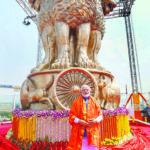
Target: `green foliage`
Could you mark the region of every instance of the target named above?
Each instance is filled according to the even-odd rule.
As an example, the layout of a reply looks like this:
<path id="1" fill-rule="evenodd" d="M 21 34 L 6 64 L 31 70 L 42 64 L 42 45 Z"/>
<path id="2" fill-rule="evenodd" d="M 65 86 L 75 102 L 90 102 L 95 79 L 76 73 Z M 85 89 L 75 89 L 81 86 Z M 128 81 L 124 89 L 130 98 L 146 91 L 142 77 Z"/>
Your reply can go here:
<path id="1" fill-rule="evenodd" d="M 8 133 L 7 131 L 6 139 L 10 139 L 10 138 L 13 134 L 12 128 L 10 129 L 9 129 Z"/>
<path id="2" fill-rule="evenodd" d="M 0 111 L 0 115 L 1 117 L 5 117 L 11 119 L 12 115 L 12 113 L 10 112 L 4 111 Z"/>
<path id="3" fill-rule="evenodd" d="M 50 142 L 49 141 L 49 137 L 47 136 L 46 135 L 44 141 Z"/>

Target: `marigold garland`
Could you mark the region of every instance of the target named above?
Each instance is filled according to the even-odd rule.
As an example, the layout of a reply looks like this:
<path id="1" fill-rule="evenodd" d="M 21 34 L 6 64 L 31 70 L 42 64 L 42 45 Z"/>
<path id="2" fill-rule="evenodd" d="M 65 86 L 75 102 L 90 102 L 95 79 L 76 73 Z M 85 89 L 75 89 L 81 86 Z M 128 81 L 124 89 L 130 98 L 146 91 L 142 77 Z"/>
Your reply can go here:
<path id="1" fill-rule="evenodd" d="M 17 109 L 13 111 L 13 118 L 12 127 L 13 133 L 15 138 L 20 139 L 26 141 L 35 141 L 37 137 L 42 139 L 46 136 L 54 143 L 55 141 L 62 140 L 63 136 L 67 141 L 69 138 L 69 132 L 70 126 L 68 122 L 69 111 L 56 111 L 52 110 L 36 111 L 30 110 L 24 111 L 20 109 Z M 108 110 L 102 111 L 103 115 L 103 120 L 101 123 L 101 139 L 104 143 L 105 139 L 119 138 L 120 140 L 124 138 L 124 135 L 129 135 L 130 133 L 129 119 L 128 114 L 128 110 L 125 108 L 120 107 L 116 110 Z M 46 130 L 47 126 L 46 122 L 50 123 L 52 129 L 53 128 L 54 128 L 51 134 L 51 130 Z M 54 127 L 54 122 L 58 123 L 60 124 Z M 54 131 L 54 129 L 59 129 L 59 131 Z M 62 134 L 60 136 L 60 133 L 64 133 Z M 56 135 L 55 139 L 53 137 Z"/>

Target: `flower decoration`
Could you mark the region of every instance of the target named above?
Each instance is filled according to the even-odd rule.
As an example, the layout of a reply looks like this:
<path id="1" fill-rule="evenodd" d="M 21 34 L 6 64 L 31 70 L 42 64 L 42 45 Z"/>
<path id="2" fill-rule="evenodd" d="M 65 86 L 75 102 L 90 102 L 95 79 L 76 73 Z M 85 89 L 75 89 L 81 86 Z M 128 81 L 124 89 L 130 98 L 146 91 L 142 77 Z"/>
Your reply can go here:
<path id="1" fill-rule="evenodd" d="M 27 110 L 15 109 L 12 113 L 13 116 L 21 117 L 25 117 L 28 118 L 36 116 L 37 117 L 41 117 L 48 118 L 50 116 L 54 119 L 68 117 L 69 115 L 69 111 L 62 111 L 48 110 L 41 110 L 37 111 L 33 110 Z"/>
<path id="2" fill-rule="evenodd" d="M 29 110 L 15 109 L 12 113 L 13 116 L 24 117 L 28 118 L 36 116 L 38 117 L 42 117 L 46 118 L 50 116 L 54 119 L 68 117 L 69 115 L 69 111 L 64 111 L 48 110 L 41 110 L 37 111 L 33 110 Z M 124 114 L 124 115 L 128 115 L 129 113 L 127 109 L 123 107 L 120 107 L 116 110 L 102 110 L 102 114 L 105 116 L 112 116 Z"/>
<path id="3" fill-rule="evenodd" d="M 123 107 L 120 107 L 116 110 L 102 110 L 102 114 L 105 116 L 109 116 L 122 115 L 123 114 L 124 115 L 128 115 L 129 114 L 128 109 L 127 109 Z"/>

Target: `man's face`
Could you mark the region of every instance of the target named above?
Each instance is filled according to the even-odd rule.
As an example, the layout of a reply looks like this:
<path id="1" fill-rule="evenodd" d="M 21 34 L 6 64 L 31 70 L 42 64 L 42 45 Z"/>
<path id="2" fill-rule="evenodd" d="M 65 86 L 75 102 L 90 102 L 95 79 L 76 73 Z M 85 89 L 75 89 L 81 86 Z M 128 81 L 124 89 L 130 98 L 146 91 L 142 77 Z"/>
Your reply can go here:
<path id="1" fill-rule="evenodd" d="M 85 97 L 89 97 L 90 95 L 90 87 L 86 86 L 84 86 L 81 91 L 82 96 Z"/>

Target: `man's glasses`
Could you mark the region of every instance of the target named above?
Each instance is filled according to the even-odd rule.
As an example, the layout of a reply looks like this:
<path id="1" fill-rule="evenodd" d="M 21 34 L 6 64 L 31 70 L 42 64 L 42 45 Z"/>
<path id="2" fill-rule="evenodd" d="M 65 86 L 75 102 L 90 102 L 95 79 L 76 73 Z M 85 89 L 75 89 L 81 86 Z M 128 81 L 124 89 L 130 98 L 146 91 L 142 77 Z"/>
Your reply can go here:
<path id="1" fill-rule="evenodd" d="M 87 91 L 86 92 L 90 91 L 90 89 L 89 89 L 82 89 L 83 92 Z"/>

